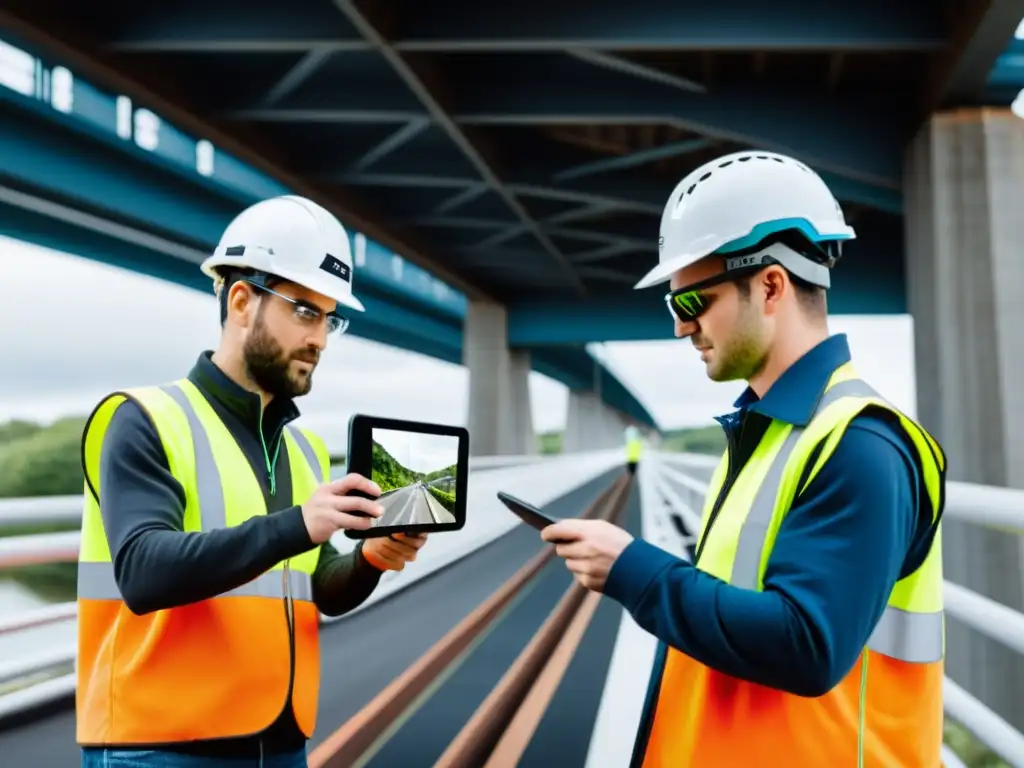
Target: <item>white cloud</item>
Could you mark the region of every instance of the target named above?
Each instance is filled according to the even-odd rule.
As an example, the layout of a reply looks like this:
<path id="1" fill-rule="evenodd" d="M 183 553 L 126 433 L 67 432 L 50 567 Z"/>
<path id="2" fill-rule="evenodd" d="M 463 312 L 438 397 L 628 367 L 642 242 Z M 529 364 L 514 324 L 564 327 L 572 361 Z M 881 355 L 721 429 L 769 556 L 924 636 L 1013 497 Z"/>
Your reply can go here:
<path id="1" fill-rule="evenodd" d="M 0 237 L 0 258 L 4 267 L 4 300 L 0 305 L 2 375 L 0 379 L 0 421 L 18 416 L 46 422 L 69 413 L 87 414 L 97 400 L 112 389 L 169 381 L 186 374 L 201 350 L 215 347 L 220 329 L 213 296 L 74 257 Z M 348 336 L 333 338 L 318 369 L 312 393 L 299 401 L 304 420 L 316 429 L 334 450 L 345 446 L 349 416 L 355 412 L 460 425 L 467 423 L 468 372 L 462 367 Z M 613 369 L 665 427 L 708 423 L 713 415 L 728 411 L 743 385 L 710 383 L 690 342 L 660 341 L 640 343 L 608 343 L 602 349 Z M 862 374 L 899 405 L 914 409 L 912 327 L 909 318 L 833 318 L 832 330 L 848 332 Z M 530 380 L 534 428 L 540 431 L 564 427 L 568 393 L 563 385 L 534 373 Z M 427 379 L 429 387 L 415 385 Z"/>

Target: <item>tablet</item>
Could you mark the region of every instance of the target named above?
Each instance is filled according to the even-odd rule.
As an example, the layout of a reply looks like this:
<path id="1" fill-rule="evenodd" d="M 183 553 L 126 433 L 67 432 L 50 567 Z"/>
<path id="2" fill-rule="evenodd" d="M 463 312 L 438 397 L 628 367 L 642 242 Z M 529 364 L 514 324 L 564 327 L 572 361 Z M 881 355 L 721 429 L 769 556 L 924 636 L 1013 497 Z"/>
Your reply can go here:
<path id="1" fill-rule="evenodd" d="M 378 500 L 385 512 L 366 531 L 346 530 L 344 535 L 354 539 L 381 537 L 400 532 L 410 533 L 441 532 L 461 529 L 465 523 L 466 496 L 468 481 L 469 435 L 465 428 L 450 425 L 393 419 L 356 413 L 349 421 L 347 470 L 372 479 L 382 489 Z M 367 496 L 363 492 L 353 491 L 353 495 Z"/>

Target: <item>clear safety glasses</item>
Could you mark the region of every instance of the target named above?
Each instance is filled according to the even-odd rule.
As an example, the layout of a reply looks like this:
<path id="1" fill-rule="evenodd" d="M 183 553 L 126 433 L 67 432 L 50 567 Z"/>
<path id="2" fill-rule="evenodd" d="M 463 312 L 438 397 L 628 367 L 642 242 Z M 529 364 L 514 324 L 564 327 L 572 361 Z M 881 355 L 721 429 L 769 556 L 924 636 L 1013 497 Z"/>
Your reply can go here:
<path id="1" fill-rule="evenodd" d="M 342 334 L 347 330 L 350 320 L 336 312 L 326 313 L 314 305 L 306 301 L 286 296 L 250 279 L 242 280 L 260 291 L 273 295 L 293 305 L 294 318 L 302 325 L 308 327 L 316 327 L 325 317 L 329 335 L 335 333 Z"/>

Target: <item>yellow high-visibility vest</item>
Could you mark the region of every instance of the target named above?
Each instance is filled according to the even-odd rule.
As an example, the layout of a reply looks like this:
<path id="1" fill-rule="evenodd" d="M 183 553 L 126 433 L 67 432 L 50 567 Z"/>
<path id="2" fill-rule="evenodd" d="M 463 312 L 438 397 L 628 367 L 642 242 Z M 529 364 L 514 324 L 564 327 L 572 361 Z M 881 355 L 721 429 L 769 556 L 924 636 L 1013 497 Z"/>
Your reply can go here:
<path id="1" fill-rule="evenodd" d="M 627 462 L 638 462 L 641 454 L 642 446 L 642 441 L 638 438 L 633 438 L 627 441 L 626 450 Z"/>
<path id="2" fill-rule="evenodd" d="M 946 463 L 942 448 L 920 425 L 894 408 L 858 377 L 850 362 L 835 370 L 809 424 L 803 428 L 774 419 L 730 487 L 709 530 L 710 515 L 727 476 L 728 449 L 712 475 L 705 502 L 700 538 L 704 548 L 695 567 L 735 587 L 763 592 L 763 579 L 777 534 L 797 494 L 803 492 L 830 458 L 850 422 L 868 406 L 878 406 L 895 413 L 914 446 L 936 534 L 923 564 L 894 585 L 885 609 L 857 663 L 834 689 L 819 697 L 799 696 L 725 675 L 674 649 L 668 649 L 642 768 L 703 768 L 710 765 L 756 765 L 765 768 L 818 768 L 822 766 L 849 766 L 853 768 L 939 768 L 943 721 L 944 629 L 941 533 Z M 822 449 L 802 486 L 800 482 L 818 445 Z M 859 553 L 836 551 L 835 557 L 857 557 Z"/>
<path id="3" fill-rule="evenodd" d="M 241 448 L 200 390 L 186 378 L 170 385 L 118 391 L 104 398 L 90 415 L 82 438 L 85 486 L 78 583 L 77 739 L 83 745 L 168 743 L 256 734 L 274 722 L 286 706 L 292 708 L 301 731 L 311 737 L 315 725 L 319 680 L 319 612 L 313 603 L 312 576 L 319 560 L 320 546 L 277 564 L 248 583 L 215 597 L 179 607 L 136 616 L 125 604 L 117 586 L 99 498 L 99 465 L 104 436 L 115 410 L 129 398 L 141 406 L 155 425 L 173 475 L 185 490 L 184 533 L 204 533 L 237 526 L 267 512 L 260 483 Z M 330 459 L 325 444 L 311 432 L 288 426 L 282 436 L 289 463 L 293 504 L 303 504 L 329 475 Z"/>

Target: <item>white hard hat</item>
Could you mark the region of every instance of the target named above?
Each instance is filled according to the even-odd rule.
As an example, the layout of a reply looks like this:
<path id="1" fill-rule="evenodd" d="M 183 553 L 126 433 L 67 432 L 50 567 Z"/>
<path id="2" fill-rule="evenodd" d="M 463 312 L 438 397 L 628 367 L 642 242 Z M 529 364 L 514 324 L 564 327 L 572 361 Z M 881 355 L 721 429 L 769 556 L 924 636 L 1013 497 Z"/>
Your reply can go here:
<path id="1" fill-rule="evenodd" d="M 799 161 L 787 156 L 770 152 L 744 151 L 717 158 L 695 169 L 677 185 L 664 208 L 660 228 L 658 265 L 649 271 L 634 287 L 640 289 L 668 280 L 673 273 L 713 253 L 728 253 L 748 249 L 772 234 L 787 230 L 797 230 L 812 242 L 855 239 L 855 232 L 846 222 L 838 202 L 819 175 Z M 777 243 L 770 255 L 792 272 L 815 284 L 828 286 L 828 267 L 799 256 L 786 246 Z"/>
<path id="2" fill-rule="evenodd" d="M 219 277 L 216 270 L 223 267 L 248 268 L 271 274 L 333 299 L 340 305 L 362 312 L 365 306 L 352 294 L 353 262 L 348 234 L 338 220 L 320 205 L 300 196 L 286 195 L 263 200 L 250 206 L 237 215 L 226 228 L 214 253 L 201 264 L 202 271 L 216 281 Z"/>

